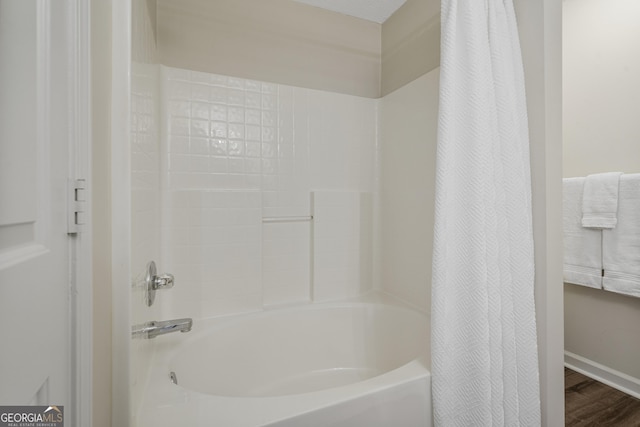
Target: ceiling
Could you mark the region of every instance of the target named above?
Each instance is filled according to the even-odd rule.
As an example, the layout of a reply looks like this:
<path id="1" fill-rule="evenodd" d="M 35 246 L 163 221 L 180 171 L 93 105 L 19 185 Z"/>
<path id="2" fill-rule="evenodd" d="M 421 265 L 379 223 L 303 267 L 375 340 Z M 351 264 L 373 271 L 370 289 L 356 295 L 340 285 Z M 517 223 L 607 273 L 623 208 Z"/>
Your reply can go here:
<path id="1" fill-rule="evenodd" d="M 348 15 L 378 23 L 382 23 L 404 4 L 406 0 L 294 0 L 302 3 Z"/>

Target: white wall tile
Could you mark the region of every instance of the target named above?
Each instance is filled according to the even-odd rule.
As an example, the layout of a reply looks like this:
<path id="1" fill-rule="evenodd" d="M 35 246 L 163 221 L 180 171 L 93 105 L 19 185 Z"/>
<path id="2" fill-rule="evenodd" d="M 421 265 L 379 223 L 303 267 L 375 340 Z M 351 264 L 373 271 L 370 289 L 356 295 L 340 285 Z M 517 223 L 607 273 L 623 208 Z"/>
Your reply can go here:
<path id="1" fill-rule="evenodd" d="M 263 223 L 262 260 L 262 279 L 265 305 L 282 304 L 300 302 L 308 302 L 310 298 L 310 222 L 286 222 L 282 223 Z"/>
<path id="2" fill-rule="evenodd" d="M 312 195 L 313 221 L 313 301 L 323 301 L 356 296 L 372 289 L 372 235 L 373 231 L 372 216 L 372 197 L 371 193 L 314 191 Z"/>
<path id="3" fill-rule="evenodd" d="M 190 75 L 191 71 L 183 69 L 166 67 L 165 69 L 166 75 L 169 80 L 178 80 L 189 81 L 190 79 Z"/>
<path id="4" fill-rule="evenodd" d="M 197 83 L 190 84 L 190 98 L 188 98 L 192 100 L 205 101 L 209 101 L 210 97 L 210 89 L 208 85 Z"/>
<path id="5" fill-rule="evenodd" d="M 245 309 L 259 310 L 262 304 L 252 304 L 262 299 L 261 280 L 261 201 L 259 191 L 235 191 L 179 190 L 166 193 L 168 210 L 163 231 L 168 236 L 164 265 L 175 273 L 176 280 L 171 297 L 166 299 L 163 308 L 168 317 L 209 317 L 229 312 L 220 309 L 228 299 L 235 307 L 239 304 Z"/>

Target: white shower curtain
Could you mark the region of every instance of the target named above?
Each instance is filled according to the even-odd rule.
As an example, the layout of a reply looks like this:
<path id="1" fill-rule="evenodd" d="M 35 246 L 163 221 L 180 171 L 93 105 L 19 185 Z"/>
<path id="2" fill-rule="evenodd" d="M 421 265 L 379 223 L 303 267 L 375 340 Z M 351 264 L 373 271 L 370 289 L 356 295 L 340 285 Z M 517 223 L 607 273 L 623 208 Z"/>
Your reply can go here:
<path id="1" fill-rule="evenodd" d="M 439 126 L 436 174 L 436 209 L 432 293 L 432 360 L 434 417 L 436 426 L 540 426 L 540 407 L 534 296 L 534 265 L 528 131 L 523 68 L 515 16 L 512 0 L 442 0 L 442 35 Z"/>

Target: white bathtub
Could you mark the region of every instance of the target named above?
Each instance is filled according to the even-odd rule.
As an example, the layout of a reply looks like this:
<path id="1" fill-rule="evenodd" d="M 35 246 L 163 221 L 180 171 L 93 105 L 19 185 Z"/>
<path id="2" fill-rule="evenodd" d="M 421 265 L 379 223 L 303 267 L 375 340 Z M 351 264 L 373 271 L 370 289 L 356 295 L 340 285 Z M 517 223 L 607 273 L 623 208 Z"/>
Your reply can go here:
<path id="1" fill-rule="evenodd" d="M 347 303 L 318 304 L 194 322 L 193 331 L 187 334 L 174 334 L 157 338 L 157 354 L 152 364 L 144 398 L 138 413 L 137 425 L 141 427 L 188 425 L 193 427 L 220 426 L 339 427 L 431 426 L 431 404 L 429 362 L 429 325 L 427 317 L 413 310 L 394 304 L 351 302 Z M 178 385 L 170 382 L 169 373 L 174 371 Z"/>

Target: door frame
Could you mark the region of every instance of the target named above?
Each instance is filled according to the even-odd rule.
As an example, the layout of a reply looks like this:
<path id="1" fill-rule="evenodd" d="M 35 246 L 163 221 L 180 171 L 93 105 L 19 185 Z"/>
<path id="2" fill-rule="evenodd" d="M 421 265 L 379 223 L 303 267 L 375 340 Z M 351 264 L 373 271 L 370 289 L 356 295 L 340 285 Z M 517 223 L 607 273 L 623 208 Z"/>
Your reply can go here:
<path id="1" fill-rule="evenodd" d="M 132 4 L 131 0 L 112 1 L 111 26 L 112 63 L 111 120 L 111 196 L 112 208 L 111 212 L 112 230 L 111 239 L 112 271 L 112 426 L 129 427 L 132 417 L 130 366 L 131 316 L 130 312 L 131 296 L 131 269 L 130 265 L 131 253 L 131 173 L 130 125 L 131 51 L 131 16 Z"/>
<path id="2" fill-rule="evenodd" d="M 67 23 L 67 64 L 69 125 L 69 180 L 85 179 L 85 195 L 84 210 L 87 223 L 75 234 L 71 234 L 70 249 L 70 281 L 69 298 L 70 356 L 69 361 L 71 377 L 69 395 L 73 407 L 68 413 L 71 417 L 71 425 L 92 425 L 93 381 L 93 303 L 91 211 L 91 171 L 92 152 L 91 147 L 91 39 L 90 0 L 66 0 L 65 11 Z M 49 0 L 37 0 L 42 3 Z"/>

